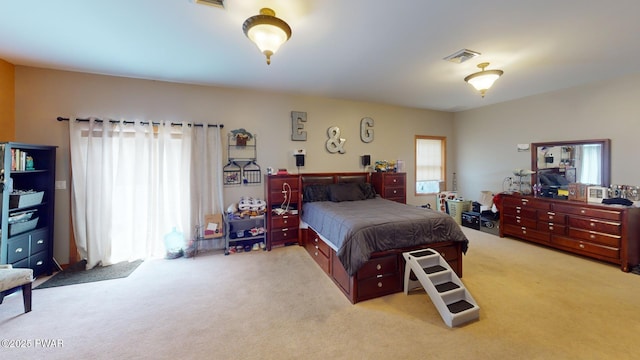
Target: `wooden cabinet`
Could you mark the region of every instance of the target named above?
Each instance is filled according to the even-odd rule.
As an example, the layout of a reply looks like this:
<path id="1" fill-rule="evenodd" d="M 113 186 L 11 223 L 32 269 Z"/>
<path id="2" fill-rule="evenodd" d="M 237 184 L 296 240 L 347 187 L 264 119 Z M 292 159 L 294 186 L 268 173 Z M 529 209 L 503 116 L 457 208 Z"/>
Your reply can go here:
<path id="1" fill-rule="evenodd" d="M 0 177 L 1 195 L 0 212 L 1 216 L 0 229 L 0 264 L 11 264 L 17 268 L 30 268 L 34 270 L 34 276 L 52 273 L 54 268 L 53 253 L 54 196 L 55 180 L 55 157 L 56 147 L 7 142 L 0 144 Z"/>
<path id="2" fill-rule="evenodd" d="M 509 235 L 585 256 L 617 264 L 626 272 L 640 263 L 640 208 L 578 202 L 512 195 L 505 195 L 502 201 L 500 236 Z"/>
<path id="3" fill-rule="evenodd" d="M 300 207 L 301 196 L 300 191 L 299 176 L 295 175 L 265 175 L 265 192 L 267 212 L 267 219 L 266 223 L 267 229 L 267 250 L 271 250 L 273 246 L 278 246 L 295 243 L 299 243 L 299 216 L 298 211 Z"/>
<path id="4" fill-rule="evenodd" d="M 371 182 L 375 189 L 377 194 L 384 198 L 402 203 L 406 203 L 406 173 L 380 172 L 376 172 L 371 174 Z"/>

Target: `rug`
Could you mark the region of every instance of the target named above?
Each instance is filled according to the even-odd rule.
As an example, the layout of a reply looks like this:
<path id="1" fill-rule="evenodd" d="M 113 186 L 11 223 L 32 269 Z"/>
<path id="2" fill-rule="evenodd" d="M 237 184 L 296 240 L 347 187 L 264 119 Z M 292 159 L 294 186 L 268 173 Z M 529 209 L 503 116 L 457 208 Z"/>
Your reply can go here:
<path id="1" fill-rule="evenodd" d="M 142 262 L 142 259 L 131 262 L 126 261 L 107 266 L 97 266 L 89 270 L 83 270 L 86 263 L 81 262 L 61 272 L 59 272 L 33 289 L 39 289 L 92 282 L 128 277 Z"/>

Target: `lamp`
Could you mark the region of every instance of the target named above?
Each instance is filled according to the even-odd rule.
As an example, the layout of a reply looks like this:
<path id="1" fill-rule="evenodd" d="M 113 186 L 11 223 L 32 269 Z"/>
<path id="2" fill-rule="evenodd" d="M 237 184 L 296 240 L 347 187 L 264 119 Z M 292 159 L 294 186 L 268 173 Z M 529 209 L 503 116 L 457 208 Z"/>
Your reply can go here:
<path id="1" fill-rule="evenodd" d="M 471 74 L 464 78 L 464 81 L 472 85 L 476 90 L 480 92 L 481 96 L 484 97 L 486 92 L 493 84 L 504 72 L 501 70 L 484 70 L 489 65 L 488 61 L 477 65 L 482 71 Z"/>
<path id="2" fill-rule="evenodd" d="M 243 22 L 243 31 L 246 36 L 257 45 L 259 49 L 266 57 L 268 66 L 272 55 L 276 53 L 280 46 L 288 40 L 291 36 L 291 29 L 287 23 L 279 18 L 275 17 L 275 12 L 269 8 L 262 8 L 259 15 L 252 16 Z"/>

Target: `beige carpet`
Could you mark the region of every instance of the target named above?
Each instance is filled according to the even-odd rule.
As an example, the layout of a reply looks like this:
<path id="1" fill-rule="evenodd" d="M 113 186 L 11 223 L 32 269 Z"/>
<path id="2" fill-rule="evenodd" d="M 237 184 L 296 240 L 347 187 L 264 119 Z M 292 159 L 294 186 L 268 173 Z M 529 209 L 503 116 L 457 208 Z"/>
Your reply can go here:
<path id="1" fill-rule="evenodd" d="M 30 348 L 0 348 L 0 358 L 59 359 L 85 358 L 106 359 L 488 359 L 636 359 L 640 332 L 640 276 L 621 272 L 617 266 L 600 263 L 511 239 L 504 239 L 464 227 L 471 242 L 469 252 L 465 257 L 463 281 L 481 307 L 480 320 L 457 328 L 447 328 L 423 291 L 407 296 L 401 293 L 353 305 L 337 289 L 301 247 L 295 246 L 226 256 L 216 251 L 200 254 L 195 259 L 147 260 L 128 278 L 38 290 L 34 292 L 33 311 L 23 315 L 21 295 L 8 296 L 0 307 L 0 338 L 29 341 Z M 54 340 L 58 348 L 44 348 L 42 340 Z"/>

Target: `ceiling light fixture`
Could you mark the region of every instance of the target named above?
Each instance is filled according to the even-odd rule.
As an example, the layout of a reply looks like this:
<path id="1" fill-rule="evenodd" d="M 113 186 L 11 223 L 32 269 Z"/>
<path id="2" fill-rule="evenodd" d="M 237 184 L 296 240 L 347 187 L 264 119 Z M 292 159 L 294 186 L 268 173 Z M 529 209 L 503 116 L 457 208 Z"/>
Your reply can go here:
<path id="1" fill-rule="evenodd" d="M 268 66 L 272 55 L 276 53 L 280 46 L 288 40 L 291 36 L 291 29 L 287 23 L 279 18 L 275 17 L 275 12 L 269 8 L 262 8 L 259 15 L 252 16 L 243 22 L 243 31 L 246 36 L 257 45 L 259 49 L 266 57 Z"/>
<path id="2" fill-rule="evenodd" d="M 472 85 L 476 90 L 480 92 L 481 96 L 484 98 L 486 92 L 493 84 L 504 72 L 501 70 L 484 70 L 489 65 L 488 61 L 477 65 L 482 71 L 471 74 L 464 78 L 464 81 Z"/>

